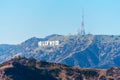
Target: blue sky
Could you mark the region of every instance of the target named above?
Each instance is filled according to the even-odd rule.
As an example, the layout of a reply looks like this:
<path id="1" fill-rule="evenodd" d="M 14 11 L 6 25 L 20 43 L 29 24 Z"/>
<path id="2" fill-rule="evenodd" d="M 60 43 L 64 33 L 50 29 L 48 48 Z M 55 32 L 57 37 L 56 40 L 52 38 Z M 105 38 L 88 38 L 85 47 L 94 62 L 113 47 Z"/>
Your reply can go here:
<path id="1" fill-rule="evenodd" d="M 70 33 L 73 34 L 75 34 L 78 28 L 79 30 L 81 22 L 82 9 L 84 8 L 85 21 L 85 25 L 86 33 L 99 34 L 106 34 L 110 35 L 111 34 L 116 35 L 120 35 L 120 4 L 120 0 L 0 0 L 0 44 L 17 44 L 22 42 L 25 40 L 35 36 L 36 37 L 44 37 L 51 34 L 64 34 L 66 35 Z"/>

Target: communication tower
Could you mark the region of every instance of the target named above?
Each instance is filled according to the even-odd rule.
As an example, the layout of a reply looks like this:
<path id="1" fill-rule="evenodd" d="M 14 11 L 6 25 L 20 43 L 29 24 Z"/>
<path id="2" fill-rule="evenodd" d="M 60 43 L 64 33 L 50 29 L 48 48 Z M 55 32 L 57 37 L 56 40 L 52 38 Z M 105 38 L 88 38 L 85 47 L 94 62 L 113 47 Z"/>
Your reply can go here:
<path id="1" fill-rule="evenodd" d="M 78 35 L 85 35 L 85 31 L 84 24 L 84 11 L 82 11 L 82 18 L 80 30 L 78 30 Z"/>

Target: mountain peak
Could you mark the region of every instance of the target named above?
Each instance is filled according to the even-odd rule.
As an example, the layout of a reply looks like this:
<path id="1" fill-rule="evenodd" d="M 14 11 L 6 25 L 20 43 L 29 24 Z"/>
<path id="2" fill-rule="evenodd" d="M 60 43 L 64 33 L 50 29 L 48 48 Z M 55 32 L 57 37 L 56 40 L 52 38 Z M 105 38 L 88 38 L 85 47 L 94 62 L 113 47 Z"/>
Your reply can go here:
<path id="1" fill-rule="evenodd" d="M 49 36 L 48 36 L 45 38 L 38 38 L 34 37 L 27 40 L 26 41 L 19 45 L 13 45 L 15 46 L 7 45 L 0 45 L 0 63 L 6 61 L 16 55 L 21 55 L 27 57 L 31 57 L 31 56 L 35 58 L 35 59 L 42 60 L 46 61 L 59 63 L 66 64 L 70 66 L 78 66 L 82 68 L 109 68 L 115 66 L 120 66 L 120 58 L 119 54 L 120 48 L 120 36 L 108 35 L 83 35 L 85 36 L 77 35 L 69 35 L 67 36 L 54 34 Z M 37 44 L 41 41 L 45 42 L 52 41 L 59 41 L 59 45 L 50 47 L 48 46 L 42 47 Z"/>

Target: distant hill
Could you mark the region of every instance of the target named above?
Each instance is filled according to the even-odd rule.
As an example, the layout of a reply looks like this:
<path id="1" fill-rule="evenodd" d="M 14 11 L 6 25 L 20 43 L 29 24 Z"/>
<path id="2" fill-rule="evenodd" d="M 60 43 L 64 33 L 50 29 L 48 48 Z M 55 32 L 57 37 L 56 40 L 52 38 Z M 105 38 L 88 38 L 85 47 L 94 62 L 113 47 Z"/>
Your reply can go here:
<path id="1" fill-rule="evenodd" d="M 0 65 L 0 80 L 120 80 L 120 68 L 114 67 L 107 70 L 101 70 L 99 69 L 100 70 L 94 69 L 82 69 L 75 67 L 71 67 L 66 65 L 54 63 L 49 63 L 44 61 L 40 61 L 33 58 L 27 58 L 18 56 L 14 58 L 13 58 L 10 60 Z"/>
<path id="2" fill-rule="evenodd" d="M 4 62 L 17 55 L 21 55 L 27 57 L 33 57 L 37 59 L 38 60 L 44 60 L 44 61 L 60 63 L 65 64 L 72 66 L 77 66 L 83 68 L 108 68 L 116 66 L 119 67 L 120 65 L 120 36 L 110 35 L 86 35 L 82 36 L 78 35 L 61 35 L 53 34 L 55 35 L 51 35 L 44 38 L 38 38 L 34 37 L 30 39 L 29 39 L 22 43 L 18 45 L 3 45 L 5 44 L 0 45 L 0 63 Z M 53 41 L 55 40 L 59 40 L 61 45 L 52 47 L 53 46 L 45 47 L 39 47 L 38 44 L 39 41 Z"/>

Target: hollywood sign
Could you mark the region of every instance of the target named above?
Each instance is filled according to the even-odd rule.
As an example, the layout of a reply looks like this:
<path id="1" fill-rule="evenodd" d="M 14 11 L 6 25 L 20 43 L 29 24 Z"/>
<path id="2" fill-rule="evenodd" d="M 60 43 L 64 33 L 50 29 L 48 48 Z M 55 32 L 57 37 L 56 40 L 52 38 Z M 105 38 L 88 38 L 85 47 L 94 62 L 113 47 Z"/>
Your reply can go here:
<path id="1" fill-rule="evenodd" d="M 47 46 L 58 46 L 59 45 L 59 41 L 40 41 L 39 43 L 38 41 L 38 46 L 41 46 L 39 47 L 44 46 L 42 47 Z"/>

